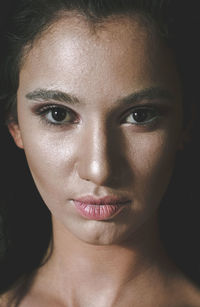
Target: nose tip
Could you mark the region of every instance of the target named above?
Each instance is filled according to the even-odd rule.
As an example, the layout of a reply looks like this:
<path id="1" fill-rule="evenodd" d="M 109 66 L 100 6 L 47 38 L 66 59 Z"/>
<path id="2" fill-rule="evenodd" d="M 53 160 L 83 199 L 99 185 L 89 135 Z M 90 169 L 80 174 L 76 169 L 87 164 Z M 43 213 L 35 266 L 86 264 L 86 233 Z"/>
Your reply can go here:
<path id="1" fill-rule="evenodd" d="M 79 176 L 82 179 L 93 182 L 97 185 L 104 185 L 110 181 L 115 182 L 117 178 L 118 169 L 117 164 L 120 164 L 118 159 L 119 155 L 116 155 L 116 147 L 119 147 L 118 141 L 114 142 L 115 136 L 111 130 L 105 128 L 105 125 L 99 125 L 95 124 L 91 129 L 83 132 L 81 145 L 78 155 L 77 167 Z"/>
<path id="2" fill-rule="evenodd" d="M 110 158 L 109 160 L 108 154 L 102 153 L 102 151 L 95 155 L 91 155 L 88 151 L 85 155 L 83 152 L 83 157 L 82 161 L 79 165 L 79 170 L 78 168 L 79 175 L 82 179 L 93 182 L 97 185 L 102 185 L 106 184 L 110 179 L 114 180 L 114 176 L 112 168 Z"/>

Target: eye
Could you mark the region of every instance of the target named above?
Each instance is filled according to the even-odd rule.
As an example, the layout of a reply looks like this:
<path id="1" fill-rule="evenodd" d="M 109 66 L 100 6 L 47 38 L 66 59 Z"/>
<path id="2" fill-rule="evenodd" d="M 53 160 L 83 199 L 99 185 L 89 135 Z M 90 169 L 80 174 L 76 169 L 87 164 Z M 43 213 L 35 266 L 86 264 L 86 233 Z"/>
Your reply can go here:
<path id="1" fill-rule="evenodd" d="M 149 123 L 155 120 L 158 116 L 159 115 L 157 110 L 153 108 L 141 107 L 143 108 L 137 108 L 132 111 L 123 121 L 125 123 L 129 123 L 139 125 L 144 125 Z"/>
<path id="2" fill-rule="evenodd" d="M 77 123 L 78 121 L 78 117 L 76 113 L 69 109 L 63 106 L 53 105 L 41 105 L 43 106 L 38 106 L 36 110 L 35 109 L 35 113 L 41 117 L 46 123 L 54 125 L 63 125 Z"/>
<path id="3" fill-rule="evenodd" d="M 60 124 L 64 122 L 70 122 L 72 119 L 72 114 L 70 114 L 70 112 L 63 108 L 59 107 L 52 107 L 46 114 L 46 119 L 51 122 Z"/>

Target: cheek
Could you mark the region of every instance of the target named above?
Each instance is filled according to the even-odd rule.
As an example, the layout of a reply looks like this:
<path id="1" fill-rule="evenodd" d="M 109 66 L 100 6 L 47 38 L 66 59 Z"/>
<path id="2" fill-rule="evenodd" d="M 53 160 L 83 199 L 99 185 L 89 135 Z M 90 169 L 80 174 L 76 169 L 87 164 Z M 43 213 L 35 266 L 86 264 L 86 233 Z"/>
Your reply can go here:
<path id="1" fill-rule="evenodd" d="M 63 197 L 63 191 L 67 191 L 67 187 L 70 180 L 73 180 L 74 172 L 73 173 L 77 150 L 76 142 L 72 141 L 72 136 L 60 133 L 56 133 L 50 128 L 46 129 L 46 130 L 39 128 L 30 129 L 26 127 L 22 127 L 22 135 L 25 153 L 31 173 L 38 189 L 45 202 L 49 204 L 49 199 L 60 201 Z"/>
<path id="2" fill-rule="evenodd" d="M 137 195 L 138 203 L 142 204 L 159 203 L 167 187 L 170 180 L 174 165 L 174 162 L 177 149 L 177 137 L 170 134 L 165 131 L 160 130 L 152 133 L 136 134 L 134 138 L 129 138 L 127 144 L 127 148 L 131 148 L 128 151 L 129 160 L 129 164 L 132 170 L 133 176 L 133 183 L 135 194 Z"/>

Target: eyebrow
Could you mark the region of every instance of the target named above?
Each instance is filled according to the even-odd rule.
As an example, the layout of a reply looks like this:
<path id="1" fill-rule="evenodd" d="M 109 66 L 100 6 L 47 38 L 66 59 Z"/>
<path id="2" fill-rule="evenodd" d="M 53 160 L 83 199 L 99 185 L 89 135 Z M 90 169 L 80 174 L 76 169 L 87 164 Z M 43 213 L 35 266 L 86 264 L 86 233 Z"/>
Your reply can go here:
<path id="1" fill-rule="evenodd" d="M 127 104 L 134 104 L 138 103 L 143 100 L 153 100 L 158 99 L 173 100 L 174 98 L 173 94 L 167 89 L 166 89 L 159 87 L 152 87 L 137 91 L 129 95 L 124 97 L 117 100 L 118 103 Z M 26 93 L 25 97 L 30 100 L 41 101 L 47 101 L 51 100 L 56 101 L 72 104 L 77 104 L 81 103 L 79 99 L 75 96 L 59 90 L 41 89 L 37 89 L 27 94 Z"/>
<path id="2" fill-rule="evenodd" d="M 62 102 L 74 104 L 79 103 L 79 102 L 78 98 L 72 95 L 59 90 L 38 89 L 37 89 L 25 95 L 26 98 L 30 100 L 42 101 L 46 101 L 51 100 Z"/>
<path id="3" fill-rule="evenodd" d="M 118 102 L 130 104 L 135 104 L 141 102 L 139 101 L 148 100 L 153 100 L 158 99 L 163 100 L 172 100 L 174 99 L 174 95 L 167 89 L 159 87 L 152 87 L 137 91 L 123 98 L 118 100 Z"/>

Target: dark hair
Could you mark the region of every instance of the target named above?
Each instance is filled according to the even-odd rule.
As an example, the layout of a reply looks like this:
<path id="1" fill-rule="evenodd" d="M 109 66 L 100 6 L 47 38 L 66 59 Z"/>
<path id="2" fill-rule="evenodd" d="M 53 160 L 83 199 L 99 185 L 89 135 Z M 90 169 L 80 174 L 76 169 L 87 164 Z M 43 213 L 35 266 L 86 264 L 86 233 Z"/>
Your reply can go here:
<path id="1" fill-rule="evenodd" d="M 199 49 L 196 43 L 199 33 L 199 19 L 197 7 L 198 1 L 157 0 L 25 0 L 19 0 L 10 6 L 9 15 L 1 29 L 1 70 L 0 107 L 3 115 L 1 119 L 4 147 L 1 161 L 5 160 L 9 161 L 9 168 L 6 163 L 2 173 L 3 182 L 2 201 L 0 212 L 0 294 L 15 288 L 15 299 L 16 307 L 27 292 L 34 277 L 34 273 L 43 262 L 50 243 L 52 234 L 50 213 L 44 204 L 33 182 L 23 153 L 15 148 L 2 122 L 12 120 L 17 121 L 16 102 L 16 97 L 20 67 L 24 57 L 36 38 L 54 22 L 59 18 L 60 12 L 67 11 L 74 12 L 84 17 L 92 24 L 102 22 L 110 16 L 139 14 L 145 18 L 149 25 L 155 25 L 159 34 L 173 51 L 181 79 L 184 96 L 184 112 L 186 120 L 197 97 L 198 89 L 198 79 L 194 77 L 199 70 Z M 191 254 L 196 248 L 189 238 L 186 245 L 190 248 L 185 251 L 186 230 L 184 234 L 186 220 L 190 227 L 195 224 L 196 208 L 193 203 L 195 198 L 191 200 L 191 191 L 195 192 L 195 186 L 192 187 L 192 183 L 182 179 L 194 174 L 195 165 L 184 165 L 186 159 L 190 159 L 195 150 L 190 145 L 186 150 L 185 154 L 178 157 L 178 162 L 172 180 L 160 209 L 160 225 L 162 236 L 171 255 L 182 269 L 196 281 L 200 282 L 200 271 L 197 265 L 200 254 L 199 248 L 195 256 Z M 189 234 L 195 238 L 199 229 L 194 226 Z M 183 188 L 187 186 L 190 193 L 183 197 Z M 193 214 L 189 217 L 187 201 Z M 177 219 L 181 227 L 177 231 Z M 7 189 L 9 185 L 12 189 L 12 193 Z M 181 257 L 184 250 L 186 257 Z M 179 243 L 179 251 L 175 245 Z M 198 127 L 194 126 L 194 133 Z M 189 260 L 193 263 L 188 266 Z M 182 211 L 183 217 L 179 216 Z M 167 226 L 170 220 L 170 227 Z M 23 184 L 23 188 L 19 184 Z"/>

